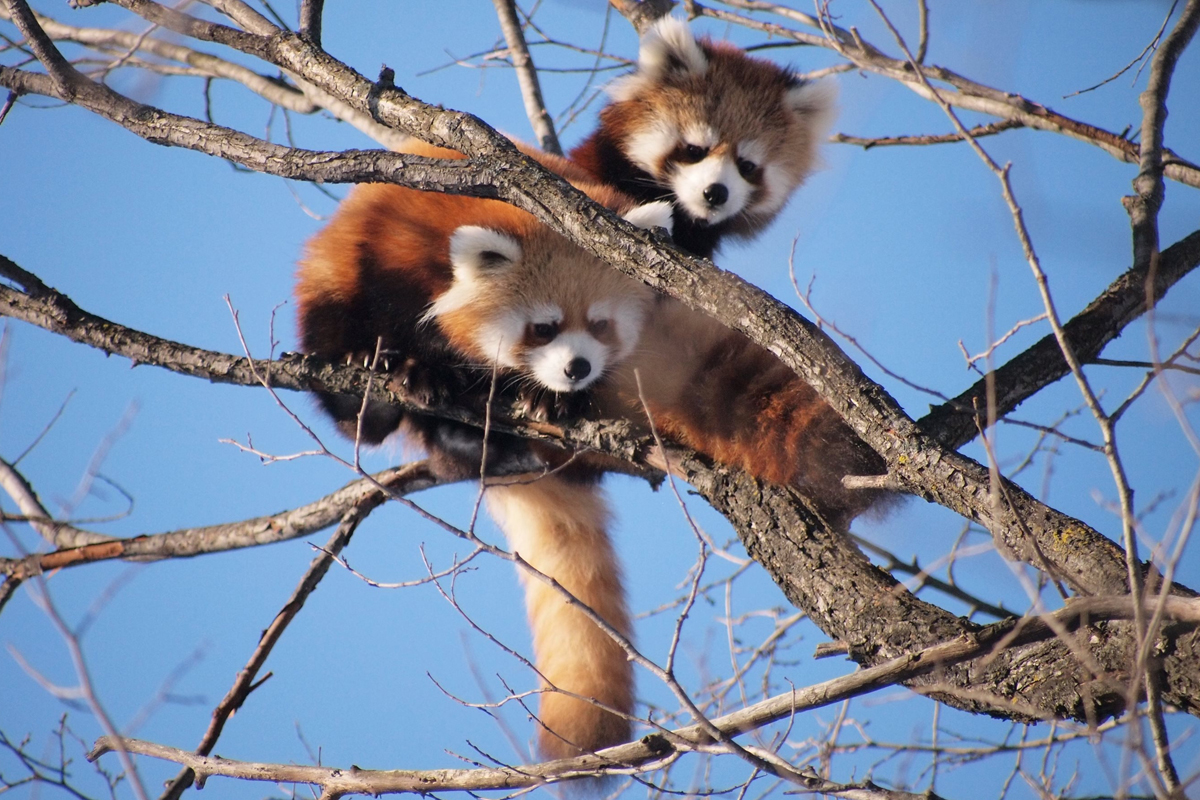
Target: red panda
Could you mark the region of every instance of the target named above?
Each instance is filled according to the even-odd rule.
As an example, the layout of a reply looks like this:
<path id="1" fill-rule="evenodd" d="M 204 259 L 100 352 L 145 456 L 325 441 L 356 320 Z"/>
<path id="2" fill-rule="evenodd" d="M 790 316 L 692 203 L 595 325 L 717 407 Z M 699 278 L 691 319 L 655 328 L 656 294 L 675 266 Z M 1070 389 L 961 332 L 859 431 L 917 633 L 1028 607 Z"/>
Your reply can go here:
<path id="1" fill-rule="evenodd" d="M 598 386 L 632 350 L 655 301 L 650 289 L 616 272 L 517 208 L 497 201 L 420 192 L 391 185 L 356 186 L 327 225 L 308 244 L 297 275 L 298 327 L 304 351 L 327 358 L 370 362 L 378 346 L 386 370 L 432 401 L 455 399 L 465 392 L 486 393 L 494 366 L 509 380 L 558 393 L 584 393 Z M 546 757 L 566 757 L 624 742 L 631 736 L 633 670 L 621 646 L 554 588 L 522 572 L 537 667 L 547 684 L 539 705 L 539 748 Z M 486 500 L 515 553 L 577 597 L 622 636 L 632 634 L 619 569 L 607 534 L 608 512 L 595 472 L 584 460 L 530 482 L 489 486 Z M 434 471 L 451 478 L 478 477 L 483 450 L 481 432 L 465 425 L 369 406 L 359 422 L 360 399 L 318 392 L 319 399 L 346 435 L 377 443 L 398 428 L 428 450 Z M 581 185 L 595 199 L 645 227 L 670 227 L 671 206 L 663 201 L 639 206 L 607 186 Z M 520 439 L 491 437 L 487 460 L 539 471 L 544 465 Z"/>
<path id="2" fill-rule="evenodd" d="M 813 168 L 817 146 L 833 119 L 833 91 L 831 83 L 807 81 L 768 61 L 753 58 L 732 44 L 694 38 L 685 22 L 664 16 L 643 35 L 636 70 L 608 86 L 611 103 L 600 111 L 598 129 L 569 153 L 572 161 L 596 179 L 642 201 L 665 199 L 675 204 L 674 240 L 684 251 L 710 259 L 724 236 L 752 237 L 770 223 Z"/>
<path id="3" fill-rule="evenodd" d="M 386 369 L 433 402 L 486 387 L 492 368 L 556 393 L 592 392 L 599 415 L 644 420 L 648 410 L 661 431 L 722 462 L 741 466 L 757 477 L 799 487 L 842 525 L 874 502 L 876 494 L 844 490 L 842 475 L 882 473 L 883 461 L 854 435 L 837 414 L 773 355 L 710 319 L 623 277 L 517 209 L 495 201 L 439 195 L 380 185 L 356 188 L 328 226 L 309 243 L 297 285 L 302 346 L 315 355 L 369 362 L 379 339 Z M 618 82 L 596 133 L 565 159 L 521 148 L 613 210 L 629 213 L 633 198 L 648 204 L 631 213 L 648 225 L 667 227 L 673 205 L 675 241 L 685 250 L 709 258 L 724 235 L 751 236 L 771 221 L 812 167 L 816 142 L 830 115 L 830 92 L 726 45 L 693 39 L 684 24 L 671 20 L 659 22 L 644 40 L 637 71 Z M 539 705 L 539 749 L 546 758 L 566 757 L 620 743 L 630 737 L 634 687 L 631 665 L 619 645 L 553 588 L 522 573 L 537 665 L 548 686 Z M 586 456 L 538 480 L 488 486 L 486 503 L 517 554 L 571 592 L 624 637 L 631 633 L 620 576 L 607 532 L 608 510 L 597 481 L 604 462 Z M 480 432 L 457 424 L 369 406 L 359 421 L 360 399 L 318 394 L 344 433 L 376 443 L 398 428 L 429 450 L 434 470 L 449 477 L 477 477 L 482 453 Z M 488 448 L 490 464 L 537 470 L 542 464 L 535 451 L 499 436 Z M 405 152 L 461 159 L 462 155 L 413 140 Z M 644 410 L 633 375 L 636 367 L 646 402 Z"/>

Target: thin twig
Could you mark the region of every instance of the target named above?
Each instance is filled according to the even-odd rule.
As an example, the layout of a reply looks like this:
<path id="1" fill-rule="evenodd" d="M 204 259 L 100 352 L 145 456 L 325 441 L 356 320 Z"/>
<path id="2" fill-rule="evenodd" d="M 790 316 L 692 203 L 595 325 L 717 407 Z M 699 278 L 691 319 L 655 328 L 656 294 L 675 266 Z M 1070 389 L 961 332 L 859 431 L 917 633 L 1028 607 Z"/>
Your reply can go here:
<path id="1" fill-rule="evenodd" d="M 562 149 L 555 132 L 553 120 L 545 106 L 536 70 L 517 16 L 515 0 L 493 0 L 502 30 L 508 45 L 511 60 L 516 71 L 527 115 L 541 150 L 562 156 Z"/>
<path id="2" fill-rule="evenodd" d="M 314 558 L 292 594 L 263 633 L 256 648 L 229 690 L 213 711 L 210 723 L 195 751 L 196 755 L 205 756 L 211 753 L 227 722 L 242 705 L 248 696 L 269 677 L 269 673 L 260 681 L 255 681 L 265 662 L 289 625 L 303 607 L 307 599 L 316 588 L 342 550 L 349 542 L 359 524 L 377 507 L 383 503 L 386 498 L 376 493 L 365 497 L 343 515 L 341 523 L 318 555 Z M 186 767 L 167 786 L 159 800 L 176 800 L 195 782 L 196 774 Z"/>

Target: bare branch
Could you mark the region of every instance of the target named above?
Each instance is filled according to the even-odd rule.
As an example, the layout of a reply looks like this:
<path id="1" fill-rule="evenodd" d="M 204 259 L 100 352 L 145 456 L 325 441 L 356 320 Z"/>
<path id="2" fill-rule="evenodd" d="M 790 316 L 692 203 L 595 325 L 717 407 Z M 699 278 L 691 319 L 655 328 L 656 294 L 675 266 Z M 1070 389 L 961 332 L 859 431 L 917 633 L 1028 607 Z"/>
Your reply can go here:
<path id="1" fill-rule="evenodd" d="M 862 146 L 865 151 L 875 147 L 905 145 L 925 145 L 962 142 L 966 139 L 961 133 L 956 133 L 883 137 L 860 137 L 839 133 L 832 135 L 830 141 L 836 143 L 850 144 Z M 996 134 L 1008 130 L 1025 127 L 1022 122 L 1010 120 L 1002 120 L 976 126 L 968 131 L 972 137 L 977 138 Z"/>
<path id="2" fill-rule="evenodd" d="M 302 783 L 321 787 L 324 798 L 350 794 L 381 794 L 459 790 L 518 789 L 583 775 L 620 774 L 657 769 L 661 760 L 672 753 L 705 746 L 709 734 L 705 726 L 692 725 L 612 748 L 593 755 L 514 768 L 462 770 L 371 770 L 247 763 L 224 758 L 206 758 L 184 751 L 134 739 L 121 740 L 129 752 L 174 761 L 194 770 L 198 787 L 214 775 L 256 780 Z M 1058 631 L 1087 620 L 1129 618 L 1133 607 L 1127 598 L 1094 598 L 1076 603 L 1054 614 L 1007 621 L 984 628 L 975 636 L 961 638 L 812 686 L 782 694 L 711 721 L 725 735 L 739 735 L 802 711 L 819 708 L 995 651 L 996 646 L 1010 647 L 1058 635 Z M 1172 616 L 1194 625 L 1200 623 L 1200 599 L 1168 598 Z M 100 738 L 89 755 L 91 761 L 113 750 L 117 742 L 109 736 Z"/>
<path id="3" fill-rule="evenodd" d="M 300 11 L 300 27 L 299 32 L 315 45 L 320 47 L 322 43 L 322 28 L 324 0 L 303 0 Z"/>
<path id="4" fill-rule="evenodd" d="M 75 42 L 103 49 L 119 47 L 131 51 L 142 51 L 195 67 L 200 74 L 237 81 L 270 102 L 297 113 L 311 114 L 320 108 L 301 92 L 277 79 L 262 75 L 242 66 L 206 53 L 155 38 L 123 31 L 98 28 L 84 28 L 67 25 L 41 14 L 35 14 L 36 18 L 47 35 L 54 40 Z M 0 19 L 11 19 L 9 12 L 0 6 Z"/>
<path id="5" fill-rule="evenodd" d="M 510 57 L 516 72 L 527 115 L 541 150 L 558 155 L 563 153 L 556 134 L 553 121 L 545 106 L 536 69 L 526 44 L 524 34 L 517 13 L 515 0 L 493 0 L 501 27 L 507 43 Z"/>
<path id="6" fill-rule="evenodd" d="M 1136 265 L 1117 279 L 1082 311 L 1062 326 L 1066 339 L 1082 363 L 1094 363 L 1099 353 L 1131 323 L 1145 313 L 1148 301 L 1157 303 L 1168 290 L 1200 265 L 1200 231 L 1196 231 L 1161 253 L 1156 269 L 1152 271 L 1145 265 Z M 1004 416 L 1042 388 L 1067 374 L 1068 368 L 1054 335 L 1049 335 L 994 371 L 997 416 Z M 974 408 L 985 408 L 986 381 L 982 380 L 950 401 L 931 410 L 918 424 L 944 446 L 955 449 L 975 438 Z"/>
<path id="7" fill-rule="evenodd" d="M 1140 156 L 1139 146 L 1117 134 L 1065 116 L 1018 94 L 1001 91 L 968 79 L 946 68 L 921 64 L 918 71 L 911 70 L 908 60 L 890 58 L 856 34 L 827 22 L 822 24 L 811 15 L 762 0 L 720 0 L 725 6 L 773 13 L 790 20 L 822 30 L 823 34 L 809 34 L 737 14 L 693 3 L 693 7 L 701 14 L 807 44 L 833 49 L 862 69 L 897 81 L 927 100 L 935 100 L 920 78 L 948 84 L 954 91 L 942 90 L 942 97 L 950 105 L 1021 123 L 1027 127 L 1065 135 L 1098 147 L 1118 159 L 1128 163 L 1138 163 Z M 1200 168 L 1165 148 L 1162 152 L 1163 174 L 1169 179 L 1200 189 Z"/>
<path id="8" fill-rule="evenodd" d="M 257 675 L 287 627 L 303 607 L 308 597 L 316 588 L 341 551 L 349 542 L 359 523 L 388 498 L 384 493 L 375 492 L 365 495 L 342 515 L 340 524 L 322 550 L 313 560 L 291 596 L 261 636 L 257 647 L 229 690 L 213 712 L 211 721 L 195 751 L 196 755 L 205 756 L 211 753 L 228 720 L 242 705 L 251 692 L 270 676 L 256 682 Z M 194 783 L 195 775 L 190 769 L 184 769 L 167 786 L 160 799 L 177 798 Z"/>
<path id="9" fill-rule="evenodd" d="M 422 461 L 384 471 L 367 479 L 353 481 L 341 489 L 313 502 L 288 511 L 238 522 L 125 538 L 118 538 L 81 530 L 55 522 L 42 510 L 29 521 L 35 526 L 54 527 L 60 549 L 16 559 L 0 559 L 0 573 L 22 579 L 48 571 L 113 559 L 157 560 L 171 558 L 186 558 L 291 540 L 317 532 L 334 524 L 352 510 L 369 502 L 381 502 L 387 495 L 379 489 L 380 484 L 396 494 L 406 494 L 438 485 L 442 482 L 431 475 Z M 24 478 L 5 466 L 0 469 L 0 476 L 6 476 L 4 487 L 20 504 L 22 495 L 13 483 Z"/>
<path id="10" fill-rule="evenodd" d="M 1167 115 L 1166 100 L 1176 63 L 1200 26 L 1200 0 L 1188 0 L 1175 27 L 1163 42 L 1153 58 L 1147 87 L 1139 99 L 1143 112 L 1140 141 L 1139 172 L 1133 183 L 1138 197 L 1128 199 L 1126 206 L 1131 218 L 1133 229 L 1134 265 L 1146 264 L 1150 269 L 1159 251 L 1157 216 L 1163 197 L 1163 130 Z"/>
<path id="11" fill-rule="evenodd" d="M 640 34 L 645 32 L 657 19 L 668 14 L 675 4 L 674 0 L 609 0 L 610 5 L 629 21 Z"/>

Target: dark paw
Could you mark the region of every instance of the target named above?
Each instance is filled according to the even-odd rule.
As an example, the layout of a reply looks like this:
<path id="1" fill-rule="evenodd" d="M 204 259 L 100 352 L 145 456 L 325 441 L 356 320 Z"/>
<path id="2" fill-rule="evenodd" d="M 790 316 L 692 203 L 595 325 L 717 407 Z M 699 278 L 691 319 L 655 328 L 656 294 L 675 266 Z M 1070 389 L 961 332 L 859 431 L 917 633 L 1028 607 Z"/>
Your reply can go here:
<path id="1" fill-rule="evenodd" d="M 549 422 L 579 417 L 588 406 L 590 397 L 587 392 L 559 393 L 539 388 L 520 394 L 514 404 L 514 410 L 516 414 L 541 422 Z"/>
<path id="2" fill-rule="evenodd" d="M 391 384 L 412 400 L 426 406 L 433 406 L 448 399 L 449 392 L 438 371 L 414 359 L 409 358 L 389 365 L 392 376 Z"/>

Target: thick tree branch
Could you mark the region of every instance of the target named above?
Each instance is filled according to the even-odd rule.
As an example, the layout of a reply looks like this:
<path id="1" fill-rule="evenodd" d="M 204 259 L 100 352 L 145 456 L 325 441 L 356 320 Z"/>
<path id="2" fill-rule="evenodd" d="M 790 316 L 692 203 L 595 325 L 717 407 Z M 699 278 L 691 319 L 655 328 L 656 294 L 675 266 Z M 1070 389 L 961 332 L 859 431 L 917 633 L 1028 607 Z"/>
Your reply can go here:
<path id="1" fill-rule="evenodd" d="M 322 797 L 334 798 L 347 794 L 381 794 L 461 790 L 508 789 L 536 786 L 572 777 L 611 773 L 624 774 L 655 770 L 669 756 L 707 745 L 710 737 L 702 726 L 694 725 L 663 733 L 653 733 L 639 741 L 611 748 L 598 754 L 526 766 L 464 770 L 370 770 L 250 763 L 221 758 L 210 758 L 141 740 L 123 739 L 128 752 L 174 761 L 194 771 L 199 786 L 211 776 L 309 784 L 322 788 Z M 959 638 L 838 678 L 783 694 L 712 720 L 713 725 L 729 736 L 747 733 L 766 724 L 923 676 L 933 675 L 965 660 L 995 655 L 1001 650 L 1060 636 L 1065 631 L 1084 630 L 1103 621 L 1128 618 L 1133 608 L 1127 598 L 1097 598 L 1075 604 L 1049 615 L 1004 621 L 987 627 L 972 636 Z M 1170 598 L 1168 615 L 1192 627 L 1200 621 L 1200 601 Z M 116 743 L 106 736 L 97 741 L 88 757 L 92 761 L 113 750 Z"/>
<path id="2" fill-rule="evenodd" d="M 1148 263 L 1136 265 L 1111 284 L 1103 293 L 1063 326 L 1070 345 L 1083 364 L 1095 362 L 1105 346 L 1119 336 L 1128 325 L 1147 311 L 1147 299 L 1156 304 L 1169 289 L 1200 265 L 1200 231 L 1196 231 L 1165 250 L 1152 273 Z M 1038 391 L 1069 373 L 1069 369 L 1054 334 L 1050 334 L 994 371 L 995 414 L 1001 418 Z M 978 436 L 978 421 L 986 408 L 987 381 L 986 377 L 952 400 L 934 408 L 918 422 L 924 431 L 948 448 L 956 449 Z"/>
<path id="3" fill-rule="evenodd" d="M 832 530 L 790 490 L 758 483 L 733 470 L 709 464 L 684 450 L 671 450 L 668 459 L 671 470 L 687 480 L 734 525 L 751 555 L 764 564 L 791 602 L 801 608 L 832 638 L 850 643 L 852 655 L 862 664 L 873 664 L 925 645 L 973 634 L 980 628 L 912 595 L 885 572 L 870 564 L 844 536 Z M 23 318 L 51 320 L 46 327 L 87 344 L 198 377 L 251 386 L 259 385 L 263 375 L 272 386 L 303 391 L 318 387 L 361 395 L 371 382 L 374 402 L 406 402 L 392 387 L 380 387 L 365 369 L 301 358 L 251 362 L 158 339 L 91 316 L 29 274 L 0 262 L 0 272 L 18 280 L 49 305 Z M 1000 658 L 981 673 L 965 668 L 938 676 L 939 686 L 960 686 L 965 694 L 1013 697 L 1025 708 L 1037 709 L 1035 716 L 1087 719 L 1119 710 L 1125 694 L 1119 687 L 1101 691 L 1095 676 L 1080 666 L 1076 652 L 1057 640 Z M 668 466 L 649 440 L 630 437 L 627 424 L 584 421 L 565 427 L 519 422 L 493 414 L 492 429 L 587 448 L 657 467 Z M 1172 702 L 1184 708 L 1200 709 L 1200 652 L 1190 633 L 1170 645 L 1178 657 L 1167 663 Z M 1115 656 L 1134 647 L 1127 630 L 1111 630 L 1087 644 L 1092 659 L 1118 675 L 1128 665 Z M 469 409 L 427 409 L 409 404 L 405 406 L 483 427 L 484 413 Z M 1004 715 L 1005 706 L 943 696 L 945 700 L 961 707 Z M 5 287 L 0 290 L 0 309 L 12 304 L 6 293 L 26 296 Z M 1036 697 L 1025 694 L 1033 686 Z"/>

